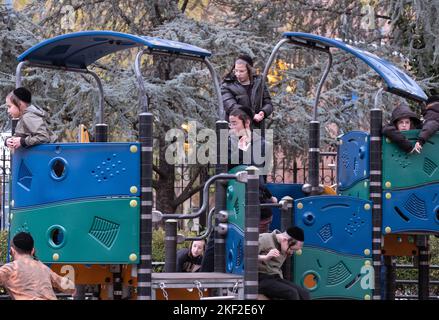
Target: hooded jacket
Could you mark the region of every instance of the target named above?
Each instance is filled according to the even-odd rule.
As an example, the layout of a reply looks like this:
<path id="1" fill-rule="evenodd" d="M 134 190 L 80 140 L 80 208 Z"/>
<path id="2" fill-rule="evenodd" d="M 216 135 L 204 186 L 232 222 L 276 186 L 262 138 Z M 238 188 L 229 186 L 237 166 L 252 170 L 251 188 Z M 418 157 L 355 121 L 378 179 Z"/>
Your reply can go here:
<path id="1" fill-rule="evenodd" d="M 434 102 L 424 109 L 422 113 L 424 120 L 421 131 L 418 136 L 418 142 L 423 146 L 427 140 L 439 130 L 439 102 Z"/>
<path id="2" fill-rule="evenodd" d="M 14 136 L 22 138 L 20 140 L 22 146 L 26 148 L 37 144 L 55 142 L 55 137 L 51 133 L 48 128 L 45 119 L 46 114 L 43 110 L 36 106 L 31 104 L 27 107 L 22 116 L 18 122 L 16 127 Z"/>
<path id="3" fill-rule="evenodd" d="M 391 118 L 391 122 L 382 129 L 382 133 L 393 142 L 401 149 L 407 153 L 409 153 L 413 148 L 412 144 L 397 128 L 397 121 L 403 118 L 408 118 L 412 121 L 414 128 L 412 129 L 418 129 L 420 125 L 420 121 L 417 117 L 415 113 L 406 105 L 400 105 L 393 110 Z"/>
<path id="4" fill-rule="evenodd" d="M 264 85 L 262 107 L 260 108 L 261 91 L 260 89 L 262 81 L 262 76 L 253 76 L 251 83 L 252 85 L 250 97 L 245 87 L 241 85 L 235 76 L 230 72 L 225 78 L 221 87 L 222 98 L 226 115 L 226 121 L 228 121 L 229 114 L 233 109 L 245 107 L 249 108 L 256 114 L 263 110 L 264 114 L 264 119 L 271 115 L 273 108 L 270 96 L 266 85 Z M 259 123 L 252 121 L 255 128 L 260 128 L 261 121 Z"/>

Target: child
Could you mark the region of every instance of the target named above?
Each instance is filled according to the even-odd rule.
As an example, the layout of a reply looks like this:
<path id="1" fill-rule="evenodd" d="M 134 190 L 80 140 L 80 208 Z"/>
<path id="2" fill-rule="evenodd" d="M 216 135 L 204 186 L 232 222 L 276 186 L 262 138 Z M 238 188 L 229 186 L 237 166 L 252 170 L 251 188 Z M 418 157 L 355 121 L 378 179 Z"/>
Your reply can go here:
<path id="1" fill-rule="evenodd" d="M 412 152 L 414 148 L 410 142 L 401 132 L 402 131 L 417 129 L 420 125 L 420 121 L 412 110 L 410 110 L 409 106 L 405 104 L 402 104 L 396 107 L 392 113 L 391 119 L 391 123 L 385 126 L 382 131 L 383 135 L 389 138 L 393 142 L 401 149 L 407 153 Z"/>
<path id="2" fill-rule="evenodd" d="M 198 240 L 191 243 L 190 249 L 187 248 L 181 249 L 177 252 L 177 261 L 176 272 L 197 272 L 200 270 L 204 251 L 205 249 L 205 240 Z"/>
<path id="3" fill-rule="evenodd" d="M 259 239 L 258 267 L 259 287 L 259 293 L 271 298 L 293 300 L 309 300 L 310 296 L 307 290 L 283 278 L 282 267 L 286 259 L 292 255 L 294 251 L 301 249 L 303 247 L 304 233 L 302 229 L 298 227 L 291 227 L 282 233 L 278 230 L 275 230 L 271 233 L 266 233 L 260 234 Z"/>
<path id="4" fill-rule="evenodd" d="M 19 118 L 19 120 L 16 127 L 14 136 L 7 138 L 5 144 L 12 150 L 22 147 L 26 148 L 37 144 L 53 142 L 54 138 L 50 134 L 44 119 L 45 115 L 45 112 L 31 103 L 31 95 L 30 91 L 23 87 L 20 87 L 9 93 L 6 98 L 6 103 L 8 108 L 8 112 L 12 118 Z"/>
<path id="5" fill-rule="evenodd" d="M 426 103 L 426 108 L 422 112 L 424 120 L 421 131 L 418 136 L 418 138 L 413 151 L 420 153 L 425 142 L 439 130 L 439 95 L 434 95 L 429 97 Z"/>
<path id="6" fill-rule="evenodd" d="M 66 277 L 59 276 L 44 264 L 34 259 L 34 241 L 32 237 L 29 233 L 21 232 L 13 237 L 11 244 L 11 254 L 14 261 L 5 265 L 0 268 L 0 285 L 4 286 L 14 300 L 58 300 L 52 287 L 54 287 L 65 293 L 74 294 L 75 290 L 74 283 Z"/>

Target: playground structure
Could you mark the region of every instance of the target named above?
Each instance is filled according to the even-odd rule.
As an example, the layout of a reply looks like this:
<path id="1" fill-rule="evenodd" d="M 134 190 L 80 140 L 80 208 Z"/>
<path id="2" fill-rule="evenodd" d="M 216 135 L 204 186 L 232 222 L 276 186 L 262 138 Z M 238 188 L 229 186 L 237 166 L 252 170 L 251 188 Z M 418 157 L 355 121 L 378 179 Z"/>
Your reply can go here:
<path id="1" fill-rule="evenodd" d="M 37 67 L 90 74 L 96 81 L 100 92 L 94 143 L 62 143 L 41 145 L 25 150 L 17 150 L 13 156 L 10 237 L 20 231 L 30 231 L 34 237 L 39 259 L 61 274 L 66 274 L 65 266 L 73 266 L 76 285 L 99 285 L 102 299 L 136 298 L 140 300 L 148 299 L 182 297 L 183 292 L 191 298 L 218 299 L 258 299 L 257 282 L 258 226 L 260 213 L 258 168 L 238 166 L 226 174 L 226 166 L 217 159 L 216 174 L 207 181 L 203 190 L 203 202 L 199 210 L 190 214 L 169 214 L 153 211 L 152 182 L 152 116 L 141 73 L 141 59 L 144 54 L 171 56 L 205 63 L 210 71 L 218 102 L 217 137 L 221 130 L 227 130 L 217 76 L 209 60 L 210 52 L 187 44 L 163 39 L 104 31 L 85 31 L 55 37 L 34 46 L 18 57 L 17 87 L 21 85 L 21 70 L 25 67 Z M 318 104 L 321 90 L 332 63 L 331 48 L 338 48 L 354 55 L 375 70 L 385 83 L 386 91 L 420 102 L 427 100 L 425 94 L 411 78 L 385 60 L 336 40 L 308 34 L 287 32 L 275 47 L 264 69 L 264 80 L 281 45 L 290 44 L 326 53 L 330 59 L 317 89 L 309 142 L 309 185 L 267 184 L 274 196 L 282 200 L 277 204 L 269 205 L 281 210 L 275 212 L 272 228 L 285 228 L 293 224 L 305 229 L 306 246 L 287 263 L 285 277 L 309 289 L 313 299 L 381 299 L 381 267 L 383 255 L 406 255 L 419 254 L 422 261 L 420 272 L 428 278 L 428 243 L 404 243 L 395 239 L 407 239 L 406 234 L 430 234 L 439 232 L 437 157 L 434 151 L 438 136 L 433 137 L 420 155 L 406 155 L 381 137 L 382 114 L 377 101 L 371 112 L 371 132 L 350 132 L 339 138 L 337 173 L 338 180 L 337 195 L 327 195 L 318 181 L 319 167 L 319 137 Z M 139 90 L 139 142 L 121 143 L 107 141 L 108 128 L 104 121 L 103 88 L 98 76 L 87 69 L 89 65 L 107 54 L 134 47 L 140 48 L 134 63 Z M 206 238 L 213 232 L 215 241 L 214 273 L 175 273 L 177 241 Z M 152 273 L 152 221 L 166 221 L 166 261 L 164 273 Z M 182 239 L 177 236 L 177 219 L 194 219 L 203 214 L 208 216 L 207 221 L 216 221 L 197 237 Z M 209 187 L 215 183 L 215 207 L 208 212 Z M 227 141 L 218 140 L 217 155 L 227 147 Z M 180 289 L 197 289 L 192 295 Z M 416 131 L 405 133 L 413 140 Z"/>

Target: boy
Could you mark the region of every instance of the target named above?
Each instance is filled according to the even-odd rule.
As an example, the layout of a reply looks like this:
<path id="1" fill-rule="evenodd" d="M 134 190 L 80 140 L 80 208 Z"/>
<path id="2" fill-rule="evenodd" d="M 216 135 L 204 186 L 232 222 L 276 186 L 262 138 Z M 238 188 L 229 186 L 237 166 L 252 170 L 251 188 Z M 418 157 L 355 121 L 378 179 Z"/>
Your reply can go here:
<path id="1" fill-rule="evenodd" d="M 23 87 L 20 87 L 9 93 L 6 98 L 6 103 L 8 108 L 8 112 L 12 118 L 19 118 L 19 120 L 16 127 L 14 136 L 7 138 L 5 144 L 12 150 L 22 147 L 26 148 L 37 144 L 53 142 L 54 138 L 50 134 L 44 119 L 45 115 L 45 112 L 39 108 L 31 104 L 31 95 L 30 91 Z"/>
<path id="2" fill-rule="evenodd" d="M 420 121 L 417 117 L 415 113 L 411 110 L 407 104 L 401 104 L 397 107 L 396 107 L 392 113 L 391 119 L 391 123 L 385 126 L 382 131 L 383 135 L 387 137 L 399 147 L 399 148 L 407 153 L 413 152 L 414 148 L 410 142 L 401 132 L 407 130 L 418 129 L 420 125 Z"/>
<path id="3" fill-rule="evenodd" d="M 426 108 L 422 112 L 424 120 L 421 131 L 418 136 L 418 138 L 413 151 L 420 153 L 425 142 L 429 140 L 439 129 L 439 95 L 434 95 L 429 97 L 426 103 Z"/>
<path id="4" fill-rule="evenodd" d="M 271 233 L 266 233 L 260 234 L 259 239 L 258 267 L 259 277 L 259 293 L 271 298 L 293 300 L 309 300 L 310 296 L 307 290 L 287 280 L 283 279 L 282 266 L 286 259 L 292 255 L 294 251 L 301 249 L 303 247 L 304 233 L 302 229 L 298 227 L 291 227 L 282 233 L 278 230 L 275 230 Z"/>
<path id="5" fill-rule="evenodd" d="M 4 286 L 14 300 L 57 300 L 56 296 L 53 290 L 54 287 L 65 293 L 74 294 L 75 290 L 74 283 L 66 277 L 62 277 L 53 272 L 51 269 L 39 261 L 35 260 L 33 256 L 35 252 L 34 245 L 34 241 L 32 237 L 29 233 L 21 232 L 13 237 L 11 244 L 11 254 L 14 261 L 5 265 L 0 268 L 0 286 Z"/>

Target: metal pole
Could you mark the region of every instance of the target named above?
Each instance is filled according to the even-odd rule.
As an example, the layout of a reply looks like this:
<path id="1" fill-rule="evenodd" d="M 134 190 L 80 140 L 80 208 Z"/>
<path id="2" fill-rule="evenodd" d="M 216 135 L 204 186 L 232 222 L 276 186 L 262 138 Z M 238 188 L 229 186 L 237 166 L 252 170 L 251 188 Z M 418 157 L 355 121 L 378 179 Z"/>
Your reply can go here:
<path id="1" fill-rule="evenodd" d="M 430 254 L 429 249 L 428 236 L 417 236 L 417 246 L 419 251 L 418 268 L 418 296 L 419 300 L 429 300 L 429 275 L 430 267 L 429 258 Z"/>
<path id="2" fill-rule="evenodd" d="M 226 209 L 226 184 L 222 181 L 216 181 L 215 188 L 215 221 L 214 244 L 214 271 L 216 272 L 225 273 L 225 238 L 219 231 L 218 226 L 220 222 L 218 218 L 219 212 Z M 220 120 L 216 122 L 217 148 L 217 154 L 216 175 L 227 172 L 228 150 L 228 139 L 226 138 L 228 135 L 228 122 Z"/>
<path id="3" fill-rule="evenodd" d="M 331 68 L 332 64 L 332 55 L 328 48 L 328 62 L 325 69 L 324 73 L 319 83 L 316 93 L 316 97 L 314 106 L 313 111 L 313 119 L 310 123 L 309 130 L 309 179 L 311 186 L 310 195 L 316 195 L 321 194 L 322 191 L 319 186 L 319 173 L 320 151 L 319 147 L 320 137 L 320 124 L 318 120 L 318 107 L 321 91 L 324 83 Z"/>
<path id="4" fill-rule="evenodd" d="M 16 88 L 22 87 L 21 86 L 21 74 L 22 68 L 28 64 L 28 62 L 27 61 L 23 61 L 19 63 L 16 68 Z"/>
<path id="5" fill-rule="evenodd" d="M 3 169 L 2 176 L 2 230 L 6 229 L 6 212 L 5 208 L 6 200 L 6 189 L 5 191 L 6 183 L 5 184 L 6 176 L 6 157 L 5 146 L 2 147 L 3 151 L 3 155 L 2 164 Z"/>
<path id="6" fill-rule="evenodd" d="M 122 298 L 122 276 L 121 272 L 122 268 L 121 265 L 117 264 L 115 265 L 111 265 L 110 268 L 111 273 L 112 271 L 113 277 L 113 289 L 112 287 L 113 293 L 113 299 L 116 300 L 121 300 Z"/>
<path id="7" fill-rule="evenodd" d="M 320 136 L 320 126 L 319 121 L 311 121 L 309 125 L 309 148 L 308 152 L 309 156 L 309 167 L 308 171 L 309 175 L 309 182 L 311 186 L 310 195 L 316 195 L 320 194 L 319 189 L 319 164 L 320 152 L 319 148 Z"/>
<path id="8" fill-rule="evenodd" d="M 381 259 L 382 255 L 381 251 L 382 241 L 382 173 L 382 163 L 381 159 L 382 151 L 381 137 L 382 119 L 382 112 L 376 102 L 374 107 L 370 113 L 370 121 L 371 125 L 370 132 L 370 199 L 373 203 L 372 216 L 372 222 L 373 226 L 372 235 L 372 256 L 374 271 L 374 280 L 373 300 L 381 300 L 381 284 L 380 280 L 381 272 Z"/>
<path id="9" fill-rule="evenodd" d="M 140 262 L 138 266 L 137 300 L 151 300 L 152 246 L 152 203 L 153 197 L 152 193 L 153 153 L 153 114 L 144 112 L 139 115 L 139 138 L 141 145 L 141 190 L 140 235 Z"/>
<path id="10" fill-rule="evenodd" d="M 204 61 L 207 66 L 212 78 L 214 82 L 214 89 L 216 93 L 218 102 L 218 108 L 219 106 L 218 112 L 218 116 L 220 120 L 225 120 L 225 113 L 223 103 L 220 86 L 219 83 L 215 70 L 213 66 L 207 58 L 205 58 Z"/>
<path id="11" fill-rule="evenodd" d="M 91 75 L 95 80 L 98 86 L 99 92 L 99 107 L 97 113 L 97 122 L 98 122 L 95 127 L 95 141 L 98 142 L 107 142 L 108 140 L 108 125 L 104 123 L 104 93 L 102 83 L 99 77 L 94 72 L 87 70 L 87 73 Z"/>
<path id="12" fill-rule="evenodd" d="M 148 112 L 149 101 L 146 92 L 141 71 L 141 58 L 144 52 L 143 50 L 138 52 L 136 56 L 134 68 L 137 81 L 139 89 L 139 98 L 140 110 L 143 112 Z"/>
<path id="13" fill-rule="evenodd" d="M 284 202 L 281 209 L 281 219 L 282 231 L 286 230 L 293 225 L 293 198 L 289 197 L 290 196 L 286 196 L 282 198 L 281 202 Z M 292 257 L 288 258 L 287 258 L 283 266 L 283 274 L 285 279 L 290 280 L 291 280 L 291 261 Z"/>
<path id="14" fill-rule="evenodd" d="M 258 169 L 253 166 L 247 168 L 248 178 L 246 191 L 245 224 L 244 238 L 245 242 L 244 253 L 244 263 L 245 267 L 244 274 L 244 299 L 249 300 L 253 300 L 257 299 L 258 293 L 258 267 L 259 227 L 258 229 L 260 218 L 259 185 L 259 180 Z"/>
<path id="15" fill-rule="evenodd" d="M 176 272 L 176 262 L 177 240 L 177 219 L 171 219 L 166 221 L 165 226 L 165 272 Z"/>

